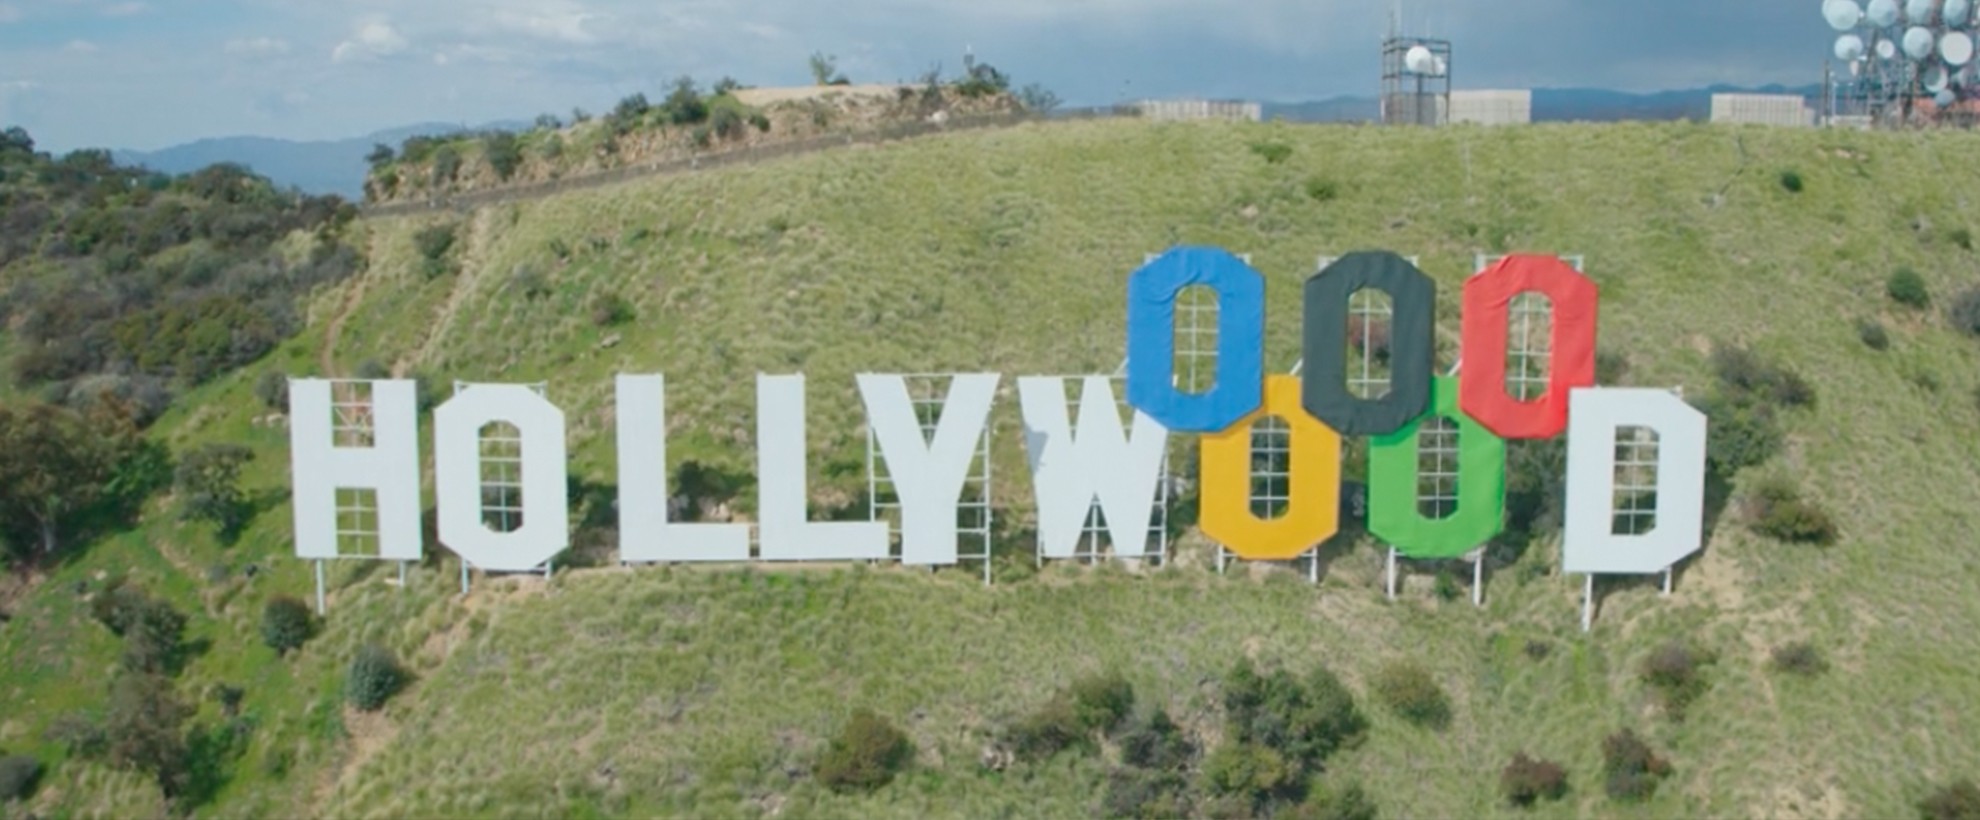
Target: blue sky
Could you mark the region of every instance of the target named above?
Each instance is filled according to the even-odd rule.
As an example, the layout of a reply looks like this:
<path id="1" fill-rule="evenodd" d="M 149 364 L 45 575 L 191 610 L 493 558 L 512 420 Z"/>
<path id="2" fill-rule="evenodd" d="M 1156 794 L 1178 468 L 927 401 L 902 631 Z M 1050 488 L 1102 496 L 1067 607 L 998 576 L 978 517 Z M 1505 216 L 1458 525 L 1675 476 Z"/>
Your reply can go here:
<path id="1" fill-rule="evenodd" d="M 604 108 L 633 91 L 653 92 L 684 72 L 707 82 L 726 74 L 752 85 L 806 84 L 808 54 L 823 50 L 857 83 L 911 79 L 938 63 L 953 74 L 966 47 L 1021 82 L 1040 82 L 1073 104 L 1106 104 L 1125 97 L 1200 95 L 1291 101 L 1375 92 L 1389 10 L 1384 0 L 837 0 L 0 0 L 0 123 L 25 126 L 44 147 L 59 151 L 86 146 L 153 149 L 204 137 L 249 134 L 298 139 L 344 138 L 420 121 L 477 122 Z M 1453 78 L 1456 88 L 1593 87 L 1646 91 L 1710 84 L 1816 83 L 1832 37 L 1814 0 L 1445 0 L 1436 4 L 1413 0 L 1403 10 L 1412 32 L 1454 40 Z"/>

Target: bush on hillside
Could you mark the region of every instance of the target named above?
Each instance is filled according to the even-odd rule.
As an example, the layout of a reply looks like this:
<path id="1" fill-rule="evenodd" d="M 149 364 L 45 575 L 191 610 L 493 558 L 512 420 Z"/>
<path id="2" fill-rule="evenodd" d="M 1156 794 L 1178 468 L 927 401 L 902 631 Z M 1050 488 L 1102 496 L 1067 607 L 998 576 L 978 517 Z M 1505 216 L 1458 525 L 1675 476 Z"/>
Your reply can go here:
<path id="1" fill-rule="evenodd" d="M 1660 781 L 1671 773 L 1670 764 L 1658 755 L 1630 729 L 1625 728 L 1605 738 L 1602 745 L 1605 778 L 1605 791 L 1611 799 L 1622 801 L 1638 801 L 1647 799 L 1653 795 Z"/>
<path id="2" fill-rule="evenodd" d="M 1740 402 L 1716 395 L 1694 402 L 1695 406 L 1707 416 L 1709 433 L 1707 445 L 1708 466 L 1720 476 L 1729 478 L 1741 470 L 1761 464 L 1778 454 L 1785 442 L 1785 433 L 1773 410 L 1765 405 Z"/>
<path id="3" fill-rule="evenodd" d="M 1792 193 L 1799 193 L 1803 188 L 1803 181 L 1801 176 L 1795 170 L 1783 170 L 1779 176 L 1780 183 L 1785 190 Z"/>
<path id="4" fill-rule="evenodd" d="M 1971 230 L 1965 227 L 1958 227 L 1950 230 L 1947 235 L 1948 241 L 1964 250 L 1972 250 L 1973 238 Z"/>
<path id="5" fill-rule="evenodd" d="M 1102 804 L 1106 816 L 1116 818 L 1132 818 L 1136 820 L 1167 820 L 1174 818 L 1192 816 L 1189 801 L 1189 783 L 1184 776 L 1174 771 L 1136 768 L 1127 768 L 1110 771 Z"/>
<path id="6" fill-rule="evenodd" d="M 282 655 L 301 647 L 313 636 L 315 626 L 313 614 L 303 602 L 290 596 L 280 595 L 269 600 L 265 606 L 260 625 L 260 632 L 265 644 Z"/>
<path id="7" fill-rule="evenodd" d="M 623 324 L 635 318 L 635 312 L 631 303 L 622 296 L 612 293 L 604 293 L 594 298 L 590 313 L 593 324 L 599 327 L 609 327 Z"/>
<path id="8" fill-rule="evenodd" d="M 181 520 L 207 522 L 217 526 L 222 543 L 233 543 L 254 511 L 239 482 L 241 470 L 255 457 L 253 451 L 244 445 L 229 443 L 207 443 L 196 448 L 181 458 L 174 471 L 174 492 L 181 503 Z"/>
<path id="9" fill-rule="evenodd" d="M 1771 666 L 1775 671 L 1811 677 L 1819 674 L 1827 669 L 1827 663 L 1816 646 L 1804 641 L 1775 647 L 1771 654 Z"/>
<path id="10" fill-rule="evenodd" d="M 124 639 L 124 650 L 120 659 L 124 668 L 134 672 L 158 673 L 170 670 L 179 659 L 187 617 L 165 601 L 148 596 L 144 591 L 119 578 L 113 580 L 91 601 L 93 615 L 116 635 Z"/>
<path id="11" fill-rule="evenodd" d="M 410 675 L 400 664 L 395 655 L 388 650 L 375 644 L 366 644 L 358 651 L 347 672 L 345 692 L 348 701 L 361 711 L 375 711 L 381 707 L 410 681 Z"/>
<path id="12" fill-rule="evenodd" d="M 1316 202 L 1330 202 L 1336 199 L 1340 192 L 1340 185 L 1333 180 L 1319 177 L 1310 177 L 1305 184 L 1305 193 Z"/>
<path id="13" fill-rule="evenodd" d="M 183 724 L 194 711 L 175 695 L 170 680 L 160 675 L 144 673 L 125 673 L 113 680 L 109 707 L 103 729 L 105 751 L 111 764 L 148 773 L 154 778 L 168 799 L 180 795 L 186 785 L 190 759 Z"/>
<path id="14" fill-rule="evenodd" d="M 1512 805 L 1523 807 L 1532 805 L 1541 799 L 1557 800 L 1564 796 L 1567 790 L 1567 772 L 1560 764 L 1550 761 L 1531 758 L 1523 750 L 1516 753 L 1501 773 L 1501 791 Z"/>
<path id="15" fill-rule="evenodd" d="M 1334 752 L 1357 744 L 1364 736 L 1367 724 L 1347 687 L 1325 666 L 1316 665 L 1303 681 L 1281 667 L 1261 676 L 1248 659 L 1240 661 L 1223 683 L 1227 742 L 1254 743 L 1280 751 L 1289 760 L 1305 768 L 1315 769 Z"/>
<path id="16" fill-rule="evenodd" d="M 267 409 L 284 412 L 289 409 L 288 376 L 280 371 L 270 370 L 257 379 L 254 389 L 254 393 Z"/>
<path id="17" fill-rule="evenodd" d="M 1890 342 L 1887 331 L 1881 323 L 1870 319 L 1859 320 L 1857 328 L 1860 340 L 1867 346 L 1874 350 L 1882 351 L 1888 349 Z"/>
<path id="18" fill-rule="evenodd" d="M 1277 815 L 1285 820 L 1375 820 L 1379 815 L 1377 804 L 1365 788 L 1359 782 L 1351 782 L 1337 788 L 1323 782 L 1318 789 L 1312 790 L 1301 803 Z"/>
<path id="19" fill-rule="evenodd" d="M 443 223 L 422 228 L 413 235 L 414 244 L 422 262 L 422 270 L 428 278 L 436 277 L 448 271 L 445 261 L 446 254 L 453 246 L 457 237 L 457 226 L 450 223 Z"/>
<path id="20" fill-rule="evenodd" d="M 1160 771 L 1181 771 L 1195 754 L 1195 746 L 1179 726 L 1175 724 L 1165 710 L 1156 709 L 1126 726 L 1117 739 L 1123 762 L 1131 766 Z"/>
<path id="21" fill-rule="evenodd" d="M 1055 693 L 1037 709 L 1014 723 L 1008 730 L 1008 739 L 1016 755 L 1026 760 L 1043 760 L 1069 748 L 1092 749 L 1096 733 L 1114 728 L 1132 711 L 1134 695 L 1131 685 L 1117 674 L 1085 676 Z"/>
<path id="22" fill-rule="evenodd" d="M 1722 388 L 1731 396 L 1779 406 L 1813 408 L 1816 404 L 1816 395 L 1813 387 L 1797 372 L 1787 366 L 1767 361 L 1743 346 L 1721 346 L 1715 347 L 1709 359 Z"/>
<path id="23" fill-rule="evenodd" d="M 833 791 L 843 793 L 875 790 L 887 784 L 913 760 L 915 751 L 911 740 L 890 722 L 869 710 L 862 708 L 854 711 L 838 735 L 832 738 L 817 763 L 814 772 L 815 777 Z"/>
<path id="24" fill-rule="evenodd" d="M 1830 516 L 1813 502 L 1802 498 L 1797 487 L 1785 476 L 1773 476 L 1756 486 L 1749 504 L 1751 527 L 1757 533 L 1782 542 L 1821 545 L 1831 545 L 1838 536 L 1837 528 Z"/>
<path id="25" fill-rule="evenodd" d="M 515 134 L 505 131 L 497 131 L 485 137 L 483 141 L 484 157 L 500 180 L 508 181 L 521 163 L 522 157 L 518 140 Z"/>
<path id="26" fill-rule="evenodd" d="M 437 188 L 452 182 L 457 178 L 462 162 L 460 155 L 452 145 L 444 145 L 434 152 L 431 178 L 431 184 Z"/>
<path id="27" fill-rule="evenodd" d="M 1957 295 L 1948 310 L 1948 317 L 1953 328 L 1968 335 L 1980 335 L 1980 286 L 1964 290 Z"/>
<path id="28" fill-rule="evenodd" d="M 1292 146 L 1281 142 L 1273 141 L 1253 142 L 1250 147 L 1252 152 L 1263 159 L 1269 164 L 1280 164 L 1287 160 L 1293 152 Z"/>
<path id="29" fill-rule="evenodd" d="M 1232 742 L 1228 740 L 1206 756 L 1201 773 L 1204 792 L 1214 797 L 1238 799 L 1252 814 L 1266 814 L 1265 808 L 1276 802 L 1298 800 L 1303 794 L 1305 779 L 1300 765 L 1271 747 L 1255 742 Z"/>
<path id="30" fill-rule="evenodd" d="M 1910 267 L 1900 267 L 1887 278 L 1886 289 L 1888 297 L 1899 304 L 1914 308 L 1925 308 L 1930 302 L 1929 291 L 1921 275 Z"/>
<path id="31" fill-rule="evenodd" d="M 1936 790 L 1917 804 L 1922 820 L 1980 820 L 1980 788 L 1971 779 L 1961 779 Z"/>
<path id="32" fill-rule="evenodd" d="M 1674 720 L 1681 720 L 1687 707 L 1706 690 L 1706 683 L 1702 668 L 1713 661 L 1710 655 L 1679 643 L 1669 643 L 1653 651 L 1644 661 L 1639 672 L 1640 679 L 1656 693 L 1663 707 Z"/>
<path id="33" fill-rule="evenodd" d="M 1451 718 L 1451 708 L 1448 698 L 1427 670 L 1412 661 L 1392 661 L 1380 667 L 1370 685 L 1389 708 L 1407 721 L 1426 728 L 1441 729 L 1447 727 Z"/>
<path id="34" fill-rule="evenodd" d="M 42 775 L 43 767 L 39 760 L 31 756 L 15 754 L 0 758 L 0 803 L 11 801 L 26 801 L 32 794 Z"/>

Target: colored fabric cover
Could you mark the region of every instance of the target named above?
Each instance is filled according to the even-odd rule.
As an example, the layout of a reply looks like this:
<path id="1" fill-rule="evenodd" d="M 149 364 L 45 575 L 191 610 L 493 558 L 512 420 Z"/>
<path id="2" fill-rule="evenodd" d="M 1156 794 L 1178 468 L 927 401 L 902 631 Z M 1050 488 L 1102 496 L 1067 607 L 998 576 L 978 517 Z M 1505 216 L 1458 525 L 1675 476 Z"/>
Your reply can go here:
<path id="1" fill-rule="evenodd" d="M 1460 406 L 1466 414 L 1504 439 L 1542 439 L 1555 437 L 1567 429 L 1571 389 L 1595 385 L 1598 289 L 1595 283 L 1558 257 L 1530 254 L 1509 255 L 1464 283 L 1462 319 L 1463 368 L 1461 373 Z M 1551 323 L 1547 389 L 1537 398 L 1521 401 L 1512 396 L 1506 386 L 1510 307 L 1518 294 L 1537 290 L 1549 299 Z"/>
<path id="2" fill-rule="evenodd" d="M 1434 350 L 1435 282 L 1402 257 L 1389 251 L 1360 251 L 1344 255 L 1306 281 L 1304 288 L 1302 403 L 1308 414 L 1345 436 L 1376 436 L 1394 433 L 1422 414 L 1428 405 Z M 1381 399 L 1361 399 L 1348 390 L 1347 335 L 1351 294 L 1368 286 L 1389 294 L 1393 311 L 1390 322 L 1390 390 Z"/>
<path id="3" fill-rule="evenodd" d="M 1394 433 L 1371 439 L 1369 455 L 1369 531 L 1410 558 L 1457 558 L 1484 544 L 1502 529 L 1504 516 L 1506 453 L 1505 441 L 1465 415 L 1458 408 L 1458 379 L 1438 376 L 1431 384 L 1430 411 Z M 1436 414 L 1457 421 L 1457 511 L 1445 518 L 1433 520 L 1418 511 L 1419 455 L 1418 433 L 1424 420 Z"/>
<path id="4" fill-rule="evenodd" d="M 1295 376 L 1276 374 L 1265 377 L 1262 408 L 1223 431 L 1202 436 L 1200 446 L 1199 526 L 1205 534 L 1242 558 L 1263 561 L 1294 559 L 1338 531 L 1341 443 L 1339 434 L 1308 416 L 1299 405 L 1299 381 Z M 1281 418 L 1289 427 L 1288 505 L 1283 515 L 1273 519 L 1260 518 L 1251 509 L 1253 424 L 1269 415 Z"/>
<path id="5" fill-rule="evenodd" d="M 1128 280 L 1126 392 L 1129 404 L 1172 431 L 1207 433 L 1223 430 L 1260 407 L 1263 387 L 1264 277 L 1237 257 L 1219 247 L 1175 247 L 1135 271 Z M 1217 354 L 1214 382 L 1210 390 L 1192 395 L 1177 388 L 1174 376 L 1175 341 L 1174 326 L 1177 297 L 1185 287 L 1202 284 L 1216 290 L 1218 302 L 1216 318 Z"/>

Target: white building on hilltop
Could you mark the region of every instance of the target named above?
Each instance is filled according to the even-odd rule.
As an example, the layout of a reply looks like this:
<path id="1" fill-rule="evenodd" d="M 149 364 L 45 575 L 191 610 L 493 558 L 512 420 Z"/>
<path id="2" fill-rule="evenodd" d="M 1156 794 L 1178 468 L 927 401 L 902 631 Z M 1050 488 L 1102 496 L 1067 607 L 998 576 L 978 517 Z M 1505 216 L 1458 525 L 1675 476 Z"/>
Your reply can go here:
<path id="1" fill-rule="evenodd" d="M 1735 123 L 1758 124 L 1793 127 L 1809 127 L 1815 124 L 1815 112 L 1800 95 L 1720 93 L 1712 95 L 1710 121 L 1714 123 Z"/>
<path id="2" fill-rule="evenodd" d="M 1449 104 L 1442 121 L 1448 123 L 1474 123 L 1488 125 L 1529 124 L 1532 120 L 1532 94 L 1529 89 L 1514 90 L 1454 90 L 1450 92 Z"/>
<path id="3" fill-rule="evenodd" d="M 1262 103 L 1231 100 L 1180 99 L 1176 100 L 1143 100 L 1137 104 L 1142 117 L 1153 120 L 1197 120 L 1214 119 L 1262 121 Z"/>

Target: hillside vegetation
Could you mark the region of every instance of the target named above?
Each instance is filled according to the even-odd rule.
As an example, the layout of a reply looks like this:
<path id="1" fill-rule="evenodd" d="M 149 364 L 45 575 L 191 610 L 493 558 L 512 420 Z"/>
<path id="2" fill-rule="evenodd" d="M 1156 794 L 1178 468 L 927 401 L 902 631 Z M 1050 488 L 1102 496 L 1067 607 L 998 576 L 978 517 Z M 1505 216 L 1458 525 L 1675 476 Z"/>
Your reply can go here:
<path id="1" fill-rule="evenodd" d="M 287 504 L 257 506 L 233 538 L 179 512 L 215 482 L 178 481 L 132 531 L 103 537 L 16 583 L 0 633 L 0 753 L 37 764 L 23 807 L 44 816 L 145 816 L 171 807 L 211 816 L 863 817 L 1169 815 L 1359 817 L 1898 817 L 1958 808 L 1980 775 L 1980 600 L 1967 532 L 1980 505 L 1980 302 L 1971 237 L 1980 172 L 1953 161 L 1980 141 L 1970 133 L 1878 134 L 1660 124 L 1425 130 L 1120 121 L 1026 126 L 632 183 L 455 215 L 354 222 L 368 267 L 309 300 L 307 330 L 250 365 L 195 386 L 151 428 L 176 454 L 238 443 L 238 492 L 279 498 L 288 483 L 287 440 L 264 374 L 395 373 L 424 379 L 430 404 L 451 380 L 541 382 L 571 422 L 577 546 L 553 578 L 479 578 L 463 598 L 455 559 L 435 544 L 401 587 L 393 568 L 352 561 L 330 567 L 329 616 L 317 623 L 279 599 L 310 595 L 312 567 L 291 557 Z M 1601 341 L 1610 383 L 1677 387 L 1712 412 L 1718 502 L 1706 550 L 1683 565 L 1668 598 L 1649 580 L 1604 579 L 1593 632 L 1578 630 L 1579 578 L 1560 577 L 1544 446 L 1514 470 L 1516 530 L 1494 547 L 1482 609 L 1435 566 L 1416 566 L 1393 602 L 1382 596 L 1383 550 L 1355 535 L 1329 543 L 1318 587 L 1286 568 L 1238 565 L 1220 576 L 1193 534 L 1158 572 L 1055 564 L 1033 572 L 1015 376 L 1112 372 L 1122 357 L 1125 276 L 1148 254 L 1181 242 L 1246 252 L 1268 279 L 1267 365 L 1282 371 L 1298 358 L 1299 286 L 1319 255 L 1373 247 L 1416 256 L 1439 284 L 1439 336 L 1455 339 L 1459 286 L 1477 252 L 1579 253 L 1602 290 Z M 1001 544 L 991 587 L 970 568 L 589 568 L 611 562 L 612 373 L 667 374 L 671 465 L 740 518 L 751 510 L 754 373 L 806 373 L 815 510 L 863 515 L 863 441 L 854 372 L 1002 372 L 1005 388 L 993 419 Z"/>

